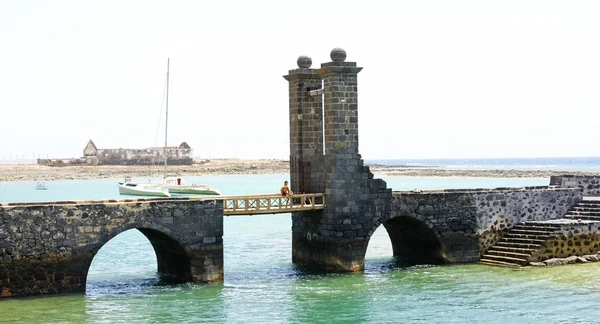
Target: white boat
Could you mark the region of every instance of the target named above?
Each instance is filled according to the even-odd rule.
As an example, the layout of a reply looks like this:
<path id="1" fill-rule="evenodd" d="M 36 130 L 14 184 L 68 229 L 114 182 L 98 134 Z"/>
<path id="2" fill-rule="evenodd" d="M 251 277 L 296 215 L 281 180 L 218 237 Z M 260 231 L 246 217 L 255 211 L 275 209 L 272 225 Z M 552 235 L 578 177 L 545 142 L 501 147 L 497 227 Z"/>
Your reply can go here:
<path id="1" fill-rule="evenodd" d="M 126 182 L 119 182 L 119 193 L 123 195 L 151 196 L 164 197 L 171 197 L 170 193 L 164 188 L 160 184 L 152 183 L 137 183 L 125 181 Z"/>
<path id="2" fill-rule="evenodd" d="M 180 177 L 164 177 L 162 187 L 167 189 L 169 193 L 176 194 L 185 194 L 208 195 L 221 195 L 220 191 L 212 188 L 208 185 L 204 184 L 186 184 L 184 180 Z"/>
<path id="3" fill-rule="evenodd" d="M 162 183 L 134 183 L 127 180 L 123 183 L 119 183 L 119 190 L 120 194 L 150 195 L 155 196 L 161 195 L 162 192 L 177 194 L 211 195 L 221 195 L 221 191 L 211 188 L 210 186 L 203 184 L 185 184 L 183 179 L 179 177 L 169 177 L 165 176 Z M 165 143 L 164 150 L 165 158 L 164 163 L 165 173 L 166 175 L 168 162 L 167 147 L 168 115 L 169 91 L 169 59 L 168 62 L 167 69 L 166 92 L 165 133 Z"/>
<path id="4" fill-rule="evenodd" d="M 124 183 L 119 183 L 119 190 L 120 194 L 131 194 L 144 195 L 158 196 L 162 192 L 178 194 L 214 195 L 221 195 L 221 192 L 204 184 L 185 184 L 182 178 L 178 177 L 169 177 L 165 176 L 162 183 L 134 183 L 126 180 Z M 167 153 L 168 115 L 169 93 L 169 66 L 170 60 L 168 60 L 167 69 L 166 91 L 165 128 L 165 142 L 164 149 L 165 159 L 164 161 L 165 175 L 167 171 L 168 157 Z"/>
<path id="5" fill-rule="evenodd" d="M 48 186 L 43 182 L 37 182 L 35 188 L 37 190 L 47 190 L 48 188 Z"/>

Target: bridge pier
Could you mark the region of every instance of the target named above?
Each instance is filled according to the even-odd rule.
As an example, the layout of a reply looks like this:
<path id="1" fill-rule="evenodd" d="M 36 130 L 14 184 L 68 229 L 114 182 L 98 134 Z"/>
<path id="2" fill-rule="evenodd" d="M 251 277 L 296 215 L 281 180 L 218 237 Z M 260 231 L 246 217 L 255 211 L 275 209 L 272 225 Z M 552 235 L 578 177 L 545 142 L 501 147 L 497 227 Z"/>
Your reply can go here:
<path id="1" fill-rule="evenodd" d="M 346 52 L 336 47 L 331 53 L 332 62 L 322 64 L 320 69 L 310 69 L 310 58 L 300 57 L 298 61 L 299 69 L 291 70 L 285 78 L 290 82 L 290 144 L 291 180 L 302 181 L 302 190 L 317 192 L 323 188 L 327 201 L 325 209 L 321 211 L 295 212 L 292 217 L 292 257 L 294 263 L 323 270 L 339 272 L 360 271 L 364 270 L 364 258 L 370 236 L 390 212 L 391 190 L 387 189 L 385 182 L 374 178 L 368 167 L 364 166 L 358 150 L 358 102 L 357 75 L 362 68 L 356 66 L 356 62 L 345 62 Z M 312 165 L 307 175 L 306 168 L 301 168 L 297 161 L 308 162 Z M 323 114 L 318 113 L 322 103 Z"/>

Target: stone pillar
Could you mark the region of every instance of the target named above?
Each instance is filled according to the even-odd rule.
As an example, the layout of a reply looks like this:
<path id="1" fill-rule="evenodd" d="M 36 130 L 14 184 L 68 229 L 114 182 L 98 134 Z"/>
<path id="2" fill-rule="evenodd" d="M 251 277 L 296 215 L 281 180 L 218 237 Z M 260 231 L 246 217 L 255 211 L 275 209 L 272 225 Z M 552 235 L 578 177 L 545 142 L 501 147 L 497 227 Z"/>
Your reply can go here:
<path id="1" fill-rule="evenodd" d="M 322 79 L 315 69 L 311 69 L 312 61 L 310 57 L 300 56 L 297 61 L 299 69 L 290 70 L 284 78 L 289 81 L 289 107 L 290 129 L 290 162 L 291 190 L 295 192 L 315 193 L 324 191 L 322 172 L 323 140 L 323 112 L 321 95 L 319 91 L 322 87 Z"/>
<path id="2" fill-rule="evenodd" d="M 357 67 L 355 62 L 345 62 L 346 54 L 343 49 L 335 48 L 331 53 L 332 62 L 322 64 L 318 72 L 323 77 L 324 89 L 325 131 L 325 154 L 330 156 L 342 154 L 358 154 L 358 100 L 357 75 L 362 69 L 362 67 Z"/>
<path id="3" fill-rule="evenodd" d="M 384 180 L 373 179 L 373 175 L 364 164 L 358 152 L 358 126 L 357 75 L 362 68 L 356 66 L 356 62 L 345 62 L 346 54 L 343 49 L 336 48 L 331 53 L 332 62 L 322 64 L 317 72 L 323 78 L 325 151 L 323 162 L 323 177 L 325 190 L 326 206 L 322 213 L 316 214 L 302 222 L 293 219 L 293 259 L 295 263 L 318 268 L 322 270 L 339 272 L 352 271 L 362 271 L 364 267 L 364 258 L 369 240 L 374 231 L 389 214 L 391 203 L 391 190 L 387 189 Z"/>

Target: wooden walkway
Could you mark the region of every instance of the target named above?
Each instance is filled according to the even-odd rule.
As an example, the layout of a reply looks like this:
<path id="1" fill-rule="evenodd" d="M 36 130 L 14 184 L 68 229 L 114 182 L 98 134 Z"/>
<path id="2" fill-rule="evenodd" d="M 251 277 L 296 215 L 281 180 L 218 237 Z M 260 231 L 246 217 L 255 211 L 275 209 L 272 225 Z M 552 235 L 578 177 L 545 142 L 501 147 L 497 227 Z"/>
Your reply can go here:
<path id="1" fill-rule="evenodd" d="M 320 192 L 315 194 L 295 194 L 286 198 L 278 194 L 266 195 L 232 196 L 225 196 L 213 197 L 223 201 L 224 210 L 223 215 L 244 215 L 267 214 L 287 213 L 301 211 L 320 210 L 325 208 L 325 196 Z"/>

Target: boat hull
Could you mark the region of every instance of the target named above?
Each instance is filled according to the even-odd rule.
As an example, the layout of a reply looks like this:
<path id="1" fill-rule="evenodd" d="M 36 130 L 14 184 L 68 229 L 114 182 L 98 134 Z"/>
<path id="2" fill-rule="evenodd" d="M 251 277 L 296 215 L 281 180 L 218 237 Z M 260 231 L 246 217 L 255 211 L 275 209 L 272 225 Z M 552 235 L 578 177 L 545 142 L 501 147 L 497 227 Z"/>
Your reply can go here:
<path id="1" fill-rule="evenodd" d="M 166 186 L 166 187 L 171 194 L 183 194 L 206 195 L 221 195 L 221 192 L 215 189 L 202 187 L 188 186 L 177 186 L 169 187 L 171 186 Z"/>
<path id="2" fill-rule="evenodd" d="M 123 195 L 149 196 L 162 197 L 170 197 L 170 193 L 164 190 L 159 187 L 154 186 L 134 185 L 133 186 L 126 183 L 122 183 L 124 184 L 119 184 L 119 193 Z"/>

